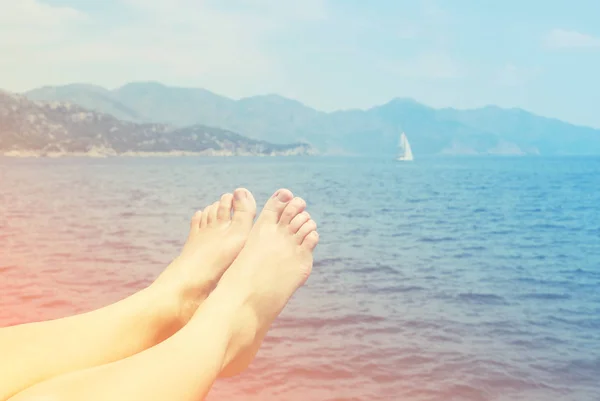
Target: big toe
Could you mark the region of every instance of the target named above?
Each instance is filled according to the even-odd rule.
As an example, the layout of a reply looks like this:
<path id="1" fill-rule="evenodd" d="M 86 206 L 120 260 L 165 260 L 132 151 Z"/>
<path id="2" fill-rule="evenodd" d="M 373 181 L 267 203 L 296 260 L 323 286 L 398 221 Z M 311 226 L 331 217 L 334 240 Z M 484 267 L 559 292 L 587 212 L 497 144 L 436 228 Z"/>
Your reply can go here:
<path id="1" fill-rule="evenodd" d="M 246 230 L 250 230 L 256 213 L 256 202 L 250 191 L 244 188 L 237 188 L 233 194 L 233 223 Z"/>
<path id="2" fill-rule="evenodd" d="M 285 208 L 288 204 L 294 197 L 291 191 L 287 189 L 280 189 L 268 200 L 263 209 L 259 218 L 260 223 L 267 223 L 276 224 L 279 220 Z"/>

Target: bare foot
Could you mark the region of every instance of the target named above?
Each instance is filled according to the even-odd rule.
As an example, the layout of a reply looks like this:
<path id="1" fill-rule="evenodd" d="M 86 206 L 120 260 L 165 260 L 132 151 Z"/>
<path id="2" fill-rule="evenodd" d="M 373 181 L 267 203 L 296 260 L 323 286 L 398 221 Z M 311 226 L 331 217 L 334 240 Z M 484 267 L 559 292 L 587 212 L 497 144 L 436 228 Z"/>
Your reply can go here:
<path id="1" fill-rule="evenodd" d="M 251 193 L 245 189 L 236 189 L 233 194 L 224 194 L 220 200 L 198 212 L 192 218 L 189 236 L 181 254 L 177 257 L 159 277 L 153 285 L 172 294 L 176 294 L 176 312 L 179 316 L 182 324 L 187 323 L 199 305 L 212 291 L 223 274 L 232 263 L 242 249 L 250 232 L 256 212 L 256 203 Z"/>
<path id="2" fill-rule="evenodd" d="M 246 313 L 240 315 L 239 334 L 234 338 L 230 353 L 226 358 L 221 376 L 231 376 L 243 371 L 250 363 L 256 354 L 271 324 L 280 313 L 296 290 L 304 284 L 312 271 L 313 259 L 313 252 L 319 240 L 316 224 L 305 211 L 306 202 L 300 198 L 294 198 L 289 190 L 283 189 L 278 191 L 268 201 L 249 235 L 246 244 L 233 264 L 223 276 L 218 286 L 221 295 L 231 291 L 246 292 L 244 304 L 248 307 Z"/>

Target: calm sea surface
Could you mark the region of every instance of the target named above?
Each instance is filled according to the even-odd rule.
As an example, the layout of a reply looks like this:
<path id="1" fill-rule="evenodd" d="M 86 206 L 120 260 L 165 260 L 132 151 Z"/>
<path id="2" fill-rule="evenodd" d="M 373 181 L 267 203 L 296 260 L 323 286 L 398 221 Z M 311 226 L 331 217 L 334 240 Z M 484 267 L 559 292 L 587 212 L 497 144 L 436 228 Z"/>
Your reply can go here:
<path id="1" fill-rule="evenodd" d="M 0 326 L 63 316 L 106 305 L 136 291 L 152 281 L 178 252 L 185 239 L 190 215 L 240 185 L 254 192 L 260 206 L 277 187 L 287 187 L 306 199 L 321 233 L 314 272 L 306 286 L 299 290 L 274 327 L 250 370 L 238 378 L 218 381 L 208 400 L 311 400 L 549 400 L 600 401 L 600 158 L 423 158 L 411 163 L 395 163 L 387 160 L 310 158 L 229 158 L 0 160 Z"/>

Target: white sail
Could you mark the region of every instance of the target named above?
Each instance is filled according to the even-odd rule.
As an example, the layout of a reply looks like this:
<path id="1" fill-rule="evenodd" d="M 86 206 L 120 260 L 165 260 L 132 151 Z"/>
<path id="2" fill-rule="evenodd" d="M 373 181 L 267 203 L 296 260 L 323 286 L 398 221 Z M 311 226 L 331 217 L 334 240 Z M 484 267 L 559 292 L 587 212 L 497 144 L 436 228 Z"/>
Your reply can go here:
<path id="1" fill-rule="evenodd" d="M 399 153 L 397 160 L 402 161 L 410 161 L 414 160 L 413 154 L 410 145 L 406 136 L 404 132 L 400 135 L 400 139 L 399 148 L 400 148 Z"/>

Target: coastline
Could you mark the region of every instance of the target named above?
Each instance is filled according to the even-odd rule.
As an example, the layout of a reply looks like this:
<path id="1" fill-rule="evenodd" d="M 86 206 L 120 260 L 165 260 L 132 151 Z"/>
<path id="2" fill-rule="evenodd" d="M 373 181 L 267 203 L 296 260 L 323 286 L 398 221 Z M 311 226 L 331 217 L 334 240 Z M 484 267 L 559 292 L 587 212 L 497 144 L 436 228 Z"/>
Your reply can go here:
<path id="1" fill-rule="evenodd" d="M 85 152 L 49 152 L 29 150 L 17 150 L 5 151 L 0 154 L 5 157 L 16 158 L 51 158 L 74 157 L 99 158 L 120 157 L 162 157 L 166 158 L 173 157 L 237 157 L 241 156 L 252 157 L 311 156 L 317 156 L 317 152 L 305 152 L 285 151 L 279 152 L 275 151 L 262 153 L 243 151 L 219 150 L 210 149 L 199 152 L 182 151 L 152 152 L 130 151 L 119 153 L 111 149 L 103 151 L 92 150 Z"/>

